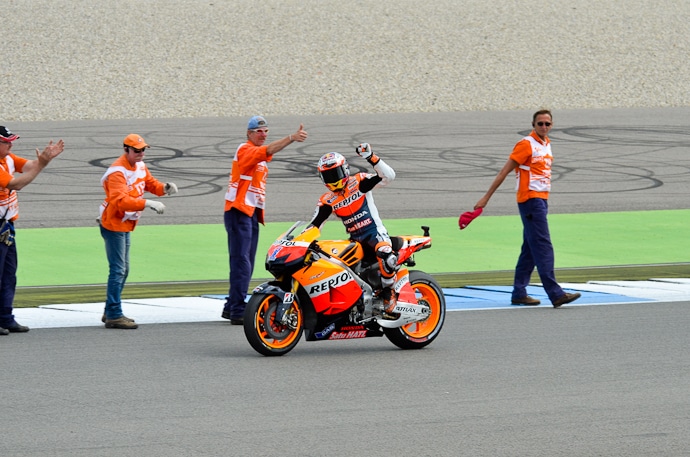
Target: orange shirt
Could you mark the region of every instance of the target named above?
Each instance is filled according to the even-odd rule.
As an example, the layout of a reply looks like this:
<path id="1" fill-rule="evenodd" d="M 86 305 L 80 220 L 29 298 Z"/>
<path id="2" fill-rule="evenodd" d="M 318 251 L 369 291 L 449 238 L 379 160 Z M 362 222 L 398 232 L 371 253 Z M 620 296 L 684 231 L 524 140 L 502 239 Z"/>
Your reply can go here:
<path id="1" fill-rule="evenodd" d="M 234 208 L 251 217 L 258 208 L 258 221 L 263 224 L 264 222 L 265 192 L 268 169 L 267 163 L 273 159 L 267 153 L 267 146 L 257 146 L 248 142 L 240 145 L 237 150 L 233 159 L 228 188 L 225 197 L 225 212 Z"/>
<path id="2" fill-rule="evenodd" d="M 149 192 L 158 196 L 165 195 L 165 184 L 153 178 L 144 162 L 137 162 L 132 167 L 124 154 L 108 168 L 101 181 L 107 196 L 100 207 L 101 226 L 109 230 L 119 232 L 129 232 L 133 231 L 145 207 L 144 192 Z"/>
<path id="3" fill-rule="evenodd" d="M 533 130 L 530 135 L 524 138 L 516 144 L 509 158 L 517 162 L 516 177 L 517 202 L 522 203 L 532 198 L 537 198 L 548 199 L 549 193 L 551 186 L 551 168 L 553 159 L 550 141 L 548 137 L 542 142 Z"/>
<path id="4" fill-rule="evenodd" d="M 17 192 L 12 190 L 6 189 L 13 177 L 15 172 L 22 172 L 24 166 L 29 160 L 22 158 L 11 153 L 6 157 L 0 160 L 0 218 L 13 221 L 19 217 Z"/>

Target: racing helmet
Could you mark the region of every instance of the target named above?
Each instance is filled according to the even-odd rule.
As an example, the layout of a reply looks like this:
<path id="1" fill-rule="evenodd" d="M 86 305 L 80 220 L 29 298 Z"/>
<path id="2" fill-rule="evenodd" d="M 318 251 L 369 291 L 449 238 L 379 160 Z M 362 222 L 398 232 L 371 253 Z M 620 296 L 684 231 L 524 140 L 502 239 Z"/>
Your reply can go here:
<path id="1" fill-rule="evenodd" d="M 345 187 L 350 174 L 348 164 L 344 156 L 337 152 L 329 152 L 321 157 L 318 163 L 318 170 L 322 181 L 328 189 L 335 192 L 343 190 Z"/>

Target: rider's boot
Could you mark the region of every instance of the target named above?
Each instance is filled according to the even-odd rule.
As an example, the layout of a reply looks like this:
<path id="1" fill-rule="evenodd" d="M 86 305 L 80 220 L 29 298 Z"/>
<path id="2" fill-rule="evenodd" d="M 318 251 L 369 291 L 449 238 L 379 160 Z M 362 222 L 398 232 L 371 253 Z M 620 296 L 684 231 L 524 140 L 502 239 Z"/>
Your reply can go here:
<path id="1" fill-rule="evenodd" d="M 381 296 L 383 299 L 383 304 L 384 310 L 383 315 L 384 319 L 391 320 L 395 320 L 399 318 L 400 314 L 394 312 L 395 308 L 397 304 L 397 295 L 393 288 L 386 288 L 381 291 Z"/>
<path id="2" fill-rule="evenodd" d="M 393 251 L 390 242 L 379 242 L 376 248 L 376 254 L 378 259 L 380 271 L 382 288 L 381 295 L 384 301 L 384 311 L 383 315 L 384 319 L 390 319 L 395 320 L 400 317 L 399 313 L 394 312 L 397 302 L 397 295 L 394 289 L 395 276 L 398 269 L 397 260 L 397 256 Z"/>

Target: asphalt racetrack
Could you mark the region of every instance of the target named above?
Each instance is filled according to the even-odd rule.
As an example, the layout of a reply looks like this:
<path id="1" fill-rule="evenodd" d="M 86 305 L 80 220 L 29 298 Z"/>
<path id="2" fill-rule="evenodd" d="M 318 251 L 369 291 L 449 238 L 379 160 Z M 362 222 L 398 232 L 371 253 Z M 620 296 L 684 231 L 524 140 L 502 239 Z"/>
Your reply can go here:
<path id="1" fill-rule="evenodd" d="M 276 155 L 271 164 L 267 192 L 267 222 L 287 222 L 311 217 L 318 197 L 324 190 L 315 169 L 320 155 L 333 150 L 345 154 L 353 171 L 370 171 L 368 164 L 357 157 L 353 149 L 361 142 L 370 142 L 375 152 L 394 167 L 397 177 L 387 190 L 375 193 L 376 201 L 386 219 L 455 216 L 471 208 L 488 187 L 516 142 L 530 131 L 531 113 L 526 111 L 281 117 L 269 117 L 269 141 L 288 135 L 303 123 L 310 136 L 306 143 L 295 143 Z M 145 159 L 152 174 L 162 181 L 174 181 L 181 190 L 178 196 L 163 199 L 167 207 L 165 215 L 147 214 L 141 224 L 222 223 L 223 198 L 235 149 L 245 138 L 246 118 L 211 118 L 203 119 L 173 119 L 12 123 L 12 129 L 22 137 L 12 151 L 31 158 L 33 149 L 44 146 L 50 139 L 64 138 L 67 150 L 30 186 L 20 193 L 20 227 L 93 227 L 103 192 L 99 181 L 106 168 L 122 153 L 121 143 L 127 133 L 140 133 L 151 146 Z M 690 108 L 642 109 L 571 110 L 554 113 L 554 126 L 550 135 L 555 156 L 552 194 L 550 200 L 550 214 L 690 208 L 687 177 L 690 136 L 686 126 Z M 513 183 L 505 182 L 487 206 L 487 215 L 515 215 Z"/>
<path id="2" fill-rule="evenodd" d="M 262 358 L 248 346 L 241 329 L 222 322 L 141 325 L 137 331 L 106 330 L 101 327 L 42 329 L 1 338 L 5 400 L 3 404 L 3 456 L 326 456 L 420 456 L 688 455 L 687 426 L 690 408 L 689 302 L 451 312 L 438 339 L 421 351 L 401 351 L 384 339 L 310 343 L 303 341 L 288 355 L 278 358 Z M 530 112 L 481 112 L 472 113 L 270 118 L 271 138 L 289 134 L 303 121 L 311 139 L 275 158 L 269 178 L 269 220 L 288 221 L 310 215 L 321 186 L 313 167 L 321 154 L 328 151 L 352 152 L 356 144 L 367 140 L 399 173 L 391 191 L 376 193 L 377 204 L 391 217 L 445 217 L 470 208 L 488 186 L 516 141 L 529 130 Z M 23 154 L 51 139 L 64 138 L 68 148 L 34 184 L 21 193 L 21 227 L 76 227 L 92 225 L 102 196 L 99 180 L 106 166 L 119 154 L 121 139 L 129 132 L 141 133 L 153 146 L 146 161 L 158 179 L 175 181 L 182 195 L 165 201 L 170 211 L 159 217 L 147 213 L 147 224 L 220 223 L 231 154 L 242 137 L 246 119 L 171 120 L 20 123 L 11 127 L 23 137 L 15 152 Z M 688 108 L 571 111 L 555 113 L 553 137 L 556 168 L 550 205 L 552 214 L 689 208 Z M 511 184 L 505 183 L 486 209 L 496 215 L 516 213 Z M 690 251 L 686 239 L 677 248 Z"/>

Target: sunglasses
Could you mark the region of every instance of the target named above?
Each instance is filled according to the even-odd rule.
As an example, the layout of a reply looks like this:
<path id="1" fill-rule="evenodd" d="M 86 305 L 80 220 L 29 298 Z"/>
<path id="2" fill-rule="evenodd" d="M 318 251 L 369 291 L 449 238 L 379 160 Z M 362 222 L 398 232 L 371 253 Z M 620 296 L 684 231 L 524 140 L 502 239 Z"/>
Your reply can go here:
<path id="1" fill-rule="evenodd" d="M 537 125 L 541 127 L 543 126 L 547 126 L 548 127 L 552 125 L 552 123 L 550 122 L 537 122 Z"/>
<path id="2" fill-rule="evenodd" d="M 270 131 L 267 129 L 253 129 L 255 130 L 251 130 L 256 133 L 261 133 L 266 134 Z"/>
<path id="3" fill-rule="evenodd" d="M 130 149 L 136 153 L 143 153 L 145 152 L 145 148 L 139 149 L 133 147 L 129 147 Z"/>

